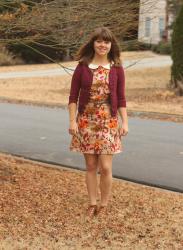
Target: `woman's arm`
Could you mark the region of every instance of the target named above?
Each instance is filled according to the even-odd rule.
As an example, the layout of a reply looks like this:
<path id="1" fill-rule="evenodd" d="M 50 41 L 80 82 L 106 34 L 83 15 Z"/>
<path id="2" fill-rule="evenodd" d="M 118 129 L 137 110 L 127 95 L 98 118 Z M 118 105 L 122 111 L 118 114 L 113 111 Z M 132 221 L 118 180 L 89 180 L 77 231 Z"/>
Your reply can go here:
<path id="1" fill-rule="evenodd" d="M 122 135 L 126 135 L 128 132 L 128 119 L 126 107 L 120 107 L 119 109 L 118 107 L 118 111 L 120 115 L 122 122 L 122 128 L 120 130 L 120 134 Z"/>
<path id="2" fill-rule="evenodd" d="M 71 103 L 75 103 L 77 104 L 79 93 L 81 86 L 81 66 L 82 65 L 78 64 L 75 69 L 72 77 L 71 84 L 69 99 L 69 101 L 68 106 Z"/>
<path id="3" fill-rule="evenodd" d="M 69 133 L 73 135 L 74 134 L 78 132 L 78 128 L 76 120 L 77 104 L 75 103 L 70 103 L 68 109 L 69 107 Z"/>
<path id="4" fill-rule="evenodd" d="M 122 135 L 126 135 L 128 132 L 128 119 L 126 105 L 125 88 L 125 76 L 123 67 L 119 67 L 118 72 L 118 84 L 117 88 L 118 102 L 118 110 L 120 117 L 122 121 L 122 127 L 120 131 L 121 136 Z"/>
<path id="5" fill-rule="evenodd" d="M 78 98 L 81 86 L 81 66 L 78 64 L 73 74 L 71 82 L 71 85 L 69 99 L 68 107 L 69 111 L 69 133 L 71 134 L 75 134 L 78 130 L 78 129 L 76 121 L 77 106 Z"/>
<path id="6" fill-rule="evenodd" d="M 68 107 L 69 111 L 69 121 L 71 122 L 76 121 L 76 116 L 77 108 L 77 104 L 75 103 L 70 103 Z"/>

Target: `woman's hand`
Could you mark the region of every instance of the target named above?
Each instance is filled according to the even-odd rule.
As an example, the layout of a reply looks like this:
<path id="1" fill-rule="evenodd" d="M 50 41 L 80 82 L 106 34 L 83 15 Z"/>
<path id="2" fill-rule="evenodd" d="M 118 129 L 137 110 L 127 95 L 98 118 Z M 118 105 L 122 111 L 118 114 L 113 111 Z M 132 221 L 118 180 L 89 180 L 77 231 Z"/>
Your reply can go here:
<path id="1" fill-rule="evenodd" d="M 71 121 L 70 123 L 69 130 L 69 134 L 73 135 L 77 133 L 78 131 L 78 127 L 76 121 Z"/>
<path id="2" fill-rule="evenodd" d="M 128 124 L 123 124 L 121 128 L 119 130 L 120 138 L 122 136 L 126 136 L 128 133 Z"/>

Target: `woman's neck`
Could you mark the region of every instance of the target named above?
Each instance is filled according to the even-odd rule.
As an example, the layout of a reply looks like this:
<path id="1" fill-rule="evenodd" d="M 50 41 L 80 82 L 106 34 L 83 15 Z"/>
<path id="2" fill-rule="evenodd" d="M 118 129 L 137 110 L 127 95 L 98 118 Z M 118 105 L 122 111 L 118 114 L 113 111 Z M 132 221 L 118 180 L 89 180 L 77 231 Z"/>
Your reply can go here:
<path id="1" fill-rule="evenodd" d="M 110 63 L 107 57 L 107 55 L 105 56 L 99 56 L 95 54 L 93 58 L 91 63 L 96 64 L 105 65 L 109 63 Z"/>

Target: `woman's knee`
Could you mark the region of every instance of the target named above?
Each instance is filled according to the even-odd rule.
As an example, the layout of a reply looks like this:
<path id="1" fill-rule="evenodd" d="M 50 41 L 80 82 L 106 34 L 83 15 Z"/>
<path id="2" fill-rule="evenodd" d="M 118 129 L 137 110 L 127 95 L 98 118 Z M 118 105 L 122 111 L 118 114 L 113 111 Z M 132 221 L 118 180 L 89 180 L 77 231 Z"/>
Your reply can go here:
<path id="1" fill-rule="evenodd" d="M 105 164 L 106 165 L 102 164 L 100 167 L 100 173 L 103 175 L 111 175 L 112 173 L 111 165 Z"/>
<path id="2" fill-rule="evenodd" d="M 111 155 L 100 155 L 99 160 L 99 165 L 100 173 L 103 175 L 112 175 L 112 162 L 113 156 Z"/>
<path id="3" fill-rule="evenodd" d="M 96 171 L 97 171 L 97 162 L 95 161 L 89 161 L 87 162 L 86 163 L 86 167 L 87 171 L 91 172 Z"/>
<path id="4" fill-rule="evenodd" d="M 83 155 L 85 156 L 86 170 L 91 172 L 93 171 L 97 171 L 98 163 L 98 158 L 94 155 Z"/>

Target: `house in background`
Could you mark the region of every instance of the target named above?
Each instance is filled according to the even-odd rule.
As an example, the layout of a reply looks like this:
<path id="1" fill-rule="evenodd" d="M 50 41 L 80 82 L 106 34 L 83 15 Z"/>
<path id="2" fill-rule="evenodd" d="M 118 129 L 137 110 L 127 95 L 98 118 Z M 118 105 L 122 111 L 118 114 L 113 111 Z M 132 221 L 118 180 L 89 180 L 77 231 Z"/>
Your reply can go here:
<path id="1" fill-rule="evenodd" d="M 169 12 L 168 14 L 167 1 L 165 0 L 140 0 L 139 17 L 138 39 L 138 41 L 145 43 L 152 44 L 158 44 L 161 40 L 168 41 L 171 39 L 171 32 L 172 31 L 168 30 L 168 26 L 172 23 L 174 18 L 173 17 Z"/>

